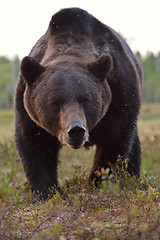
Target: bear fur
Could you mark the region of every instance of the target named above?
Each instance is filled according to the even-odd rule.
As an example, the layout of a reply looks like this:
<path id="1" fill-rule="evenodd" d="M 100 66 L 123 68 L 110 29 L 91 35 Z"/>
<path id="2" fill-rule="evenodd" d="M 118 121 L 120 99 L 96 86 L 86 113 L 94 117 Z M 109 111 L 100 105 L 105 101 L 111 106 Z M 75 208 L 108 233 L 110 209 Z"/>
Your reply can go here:
<path id="1" fill-rule="evenodd" d="M 84 10 L 77 8 L 62 9 L 52 17 L 47 32 L 40 38 L 31 51 L 30 54 L 21 61 L 19 81 L 17 85 L 15 101 L 15 138 L 16 146 L 23 164 L 26 175 L 32 190 L 42 193 L 43 196 L 47 196 L 49 188 L 53 187 L 58 188 L 57 172 L 58 158 L 58 152 L 63 144 L 75 149 L 85 146 L 89 146 L 96 145 L 95 157 L 89 178 L 93 181 L 96 177 L 96 171 L 102 168 L 106 169 L 111 164 L 115 164 L 118 156 L 129 159 L 128 170 L 129 174 L 139 176 L 140 172 L 141 154 L 141 150 L 140 143 L 137 131 L 137 119 L 140 109 L 141 102 L 142 72 L 140 65 L 124 39 L 112 29 L 99 21 Z"/>

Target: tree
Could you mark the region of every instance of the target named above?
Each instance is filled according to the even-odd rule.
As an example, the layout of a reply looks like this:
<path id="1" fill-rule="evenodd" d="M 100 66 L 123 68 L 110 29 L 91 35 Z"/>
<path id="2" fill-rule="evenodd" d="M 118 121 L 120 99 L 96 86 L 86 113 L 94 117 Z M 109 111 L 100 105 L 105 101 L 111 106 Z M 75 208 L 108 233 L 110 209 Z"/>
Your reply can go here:
<path id="1" fill-rule="evenodd" d="M 13 100 L 14 96 L 15 88 L 18 76 L 19 66 L 19 60 L 18 56 L 14 56 L 16 57 L 12 60 L 11 60 L 6 57 L 2 56 L 1 58 L 0 56 L 0 109 L 5 108 L 11 108 L 13 104 Z"/>
<path id="2" fill-rule="evenodd" d="M 146 102 L 160 102 L 160 53 L 156 56 L 152 53 L 148 52 L 146 56 L 143 59 L 140 54 L 141 53 L 136 53 L 136 55 L 142 66 L 143 70 L 144 77 L 143 88 L 143 101 Z"/>

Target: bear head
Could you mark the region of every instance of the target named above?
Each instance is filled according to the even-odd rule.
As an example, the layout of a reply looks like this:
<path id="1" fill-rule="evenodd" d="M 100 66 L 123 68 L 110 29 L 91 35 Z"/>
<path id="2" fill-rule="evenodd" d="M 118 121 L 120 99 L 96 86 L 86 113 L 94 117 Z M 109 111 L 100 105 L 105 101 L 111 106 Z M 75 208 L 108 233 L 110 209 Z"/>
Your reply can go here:
<path id="1" fill-rule="evenodd" d="M 57 58 L 48 64 L 44 66 L 34 59 L 30 57 L 26 57 L 22 60 L 20 68 L 21 68 L 21 75 L 25 83 L 24 104 L 25 109 L 31 119 L 39 126 L 57 138 L 62 143 L 76 149 L 82 147 L 89 139 L 89 133 L 103 117 L 105 115 L 111 100 L 111 92 L 107 80 L 107 75 L 112 67 L 112 57 L 108 54 L 104 54 L 92 62 L 86 62 L 72 57 L 68 58 Z"/>

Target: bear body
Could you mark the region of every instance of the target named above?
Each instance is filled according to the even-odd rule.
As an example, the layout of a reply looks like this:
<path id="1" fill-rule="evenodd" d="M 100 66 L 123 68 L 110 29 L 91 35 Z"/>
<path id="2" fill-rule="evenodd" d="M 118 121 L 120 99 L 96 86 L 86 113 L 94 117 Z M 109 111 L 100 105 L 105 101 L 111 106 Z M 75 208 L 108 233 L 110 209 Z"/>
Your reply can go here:
<path id="1" fill-rule="evenodd" d="M 15 138 L 16 146 L 22 161 L 26 176 L 31 186 L 32 190 L 40 192 L 45 196 L 48 192 L 48 188 L 54 187 L 58 187 L 57 175 L 58 153 L 63 143 L 74 149 L 90 145 L 96 145 L 96 150 L 94 162 L 90 175 L 91 180 L 96 179 L 96 170 L 105 169 L 116 162 L 118 155 L 129 159 L 128 172 L 132 175 L 139 176 L 141 159 L 141 151 L 139 139 L 137 131 L 137 118 L 139 113 L 141 102 L 142 71 L 137 60 L 122 37 L 112 29 L 102 23 L 85 11 L 77 8 L 62 9 L 52 17 L 47 31 L 35 45 L 28 56 L 22 60 L 20 68 L 21 71 L 16 91 L 15 104 Z"/>

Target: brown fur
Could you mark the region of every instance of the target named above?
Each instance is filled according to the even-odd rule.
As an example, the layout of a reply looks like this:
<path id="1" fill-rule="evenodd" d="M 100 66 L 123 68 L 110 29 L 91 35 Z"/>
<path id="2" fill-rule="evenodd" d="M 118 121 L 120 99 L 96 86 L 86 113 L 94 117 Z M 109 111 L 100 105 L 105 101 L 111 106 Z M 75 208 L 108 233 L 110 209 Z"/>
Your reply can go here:
<path id="1" fill-rule="evenodd" d="M 97 145 L 94 164 L 90 175 L 90 179 L 96 178 L 95 172 L 102 167 L 106 168 L 111 164 L 115 163 L 118 155 L 129 158 L 130 161 L 128 169 L 129 173 L 139 176 L 140 166 L 140 145 L 137 132 L 137 117 L 139 113 L 141 98 L 142 71 L 135 57 L 126 43 L 115 31 L 103 24 L 86 12 L 80 9 L 73 8 L 62 10 L 53 16 L 46 33 L 36 44 L 33 48 L 29 56 L 24 58 L 21 63 L 21 72 L 17 88 L 15 103 L 16 119 L 16 129 L 15 136 L 17 148 L 21 157 L 28 180 L 31 185 L 32 189 L 47 194 L 48 188 L 53 186 L 58 187 L 57 174 L 57 155 L 61 145 L 65 144 L 73 148 L 79 148 L 85 145 Z"/>

